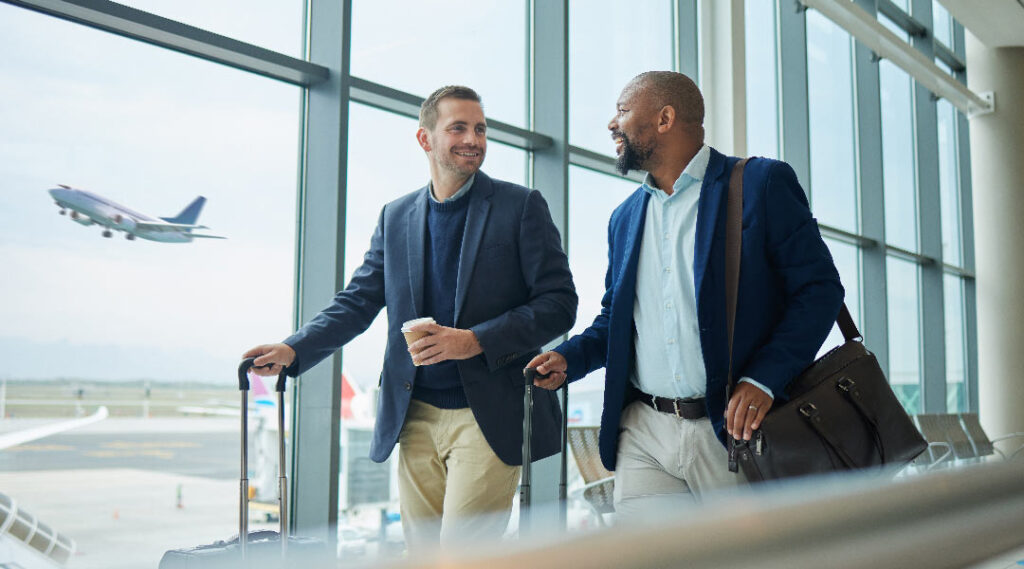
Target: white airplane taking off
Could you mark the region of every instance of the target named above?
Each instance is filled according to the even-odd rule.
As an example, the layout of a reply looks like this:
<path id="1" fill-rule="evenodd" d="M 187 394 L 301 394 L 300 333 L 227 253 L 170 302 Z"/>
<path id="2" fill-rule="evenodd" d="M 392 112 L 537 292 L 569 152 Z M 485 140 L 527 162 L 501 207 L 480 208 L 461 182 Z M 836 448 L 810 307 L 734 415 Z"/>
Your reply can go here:
<path id="1" fill-rule="evenodd" d="M 64 215 L 71 209 L 70 219 L 85 226 L 96 224 L 104 227 L 102 235 L 109 238 L 113 235 L 112 230 L 123 231 L 128 240 L 133 240 L 137 237 L 153 241 L 175 243 L 191 242 L 195 238 L 225 239 L 225 237 L 192 233 L 196 229 L 207 229 L 206 225 L 195 225 L 206 198 L 199 196 L 175 217 L 155 218 L 136 212 L 106 198 L 85 190 L 75 189 L 62 184 L 57 188 L 47 190 L 60 208 L 59 214 Z"/>

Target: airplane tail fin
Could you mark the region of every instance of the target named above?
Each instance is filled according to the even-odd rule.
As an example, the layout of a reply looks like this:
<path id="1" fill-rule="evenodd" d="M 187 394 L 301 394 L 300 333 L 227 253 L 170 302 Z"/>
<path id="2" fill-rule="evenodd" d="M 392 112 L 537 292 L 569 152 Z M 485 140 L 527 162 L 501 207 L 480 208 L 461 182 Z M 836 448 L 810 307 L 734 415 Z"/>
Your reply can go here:
<path id="1" fill-rule="evenodd" d="M 170 223 L 194 225 L 198 219 L 200 213 L 207 199 L 203 196 L 199 196 L 194 200 L 175 217 L 162 217 L 161 219 Z"/>

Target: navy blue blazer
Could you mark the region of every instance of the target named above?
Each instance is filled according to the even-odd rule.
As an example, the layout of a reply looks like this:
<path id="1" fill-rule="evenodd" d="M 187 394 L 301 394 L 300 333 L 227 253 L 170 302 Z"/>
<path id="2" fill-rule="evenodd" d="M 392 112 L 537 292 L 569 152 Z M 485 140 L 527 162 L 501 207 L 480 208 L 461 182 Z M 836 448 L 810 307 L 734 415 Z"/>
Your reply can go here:
<path id="1" fill-rule="evenodd" d="M 786 398 L 785 387 L 811 362 L 835 322 L 845 294 L 839 276 L 792 168 L 784 162 L 756 157 L 746 164 L 743 179 L 742 253 L 733 356 L 734 378 L 750 377 L 771 389 L 777 402 Z M 621 411 L 637 394 L 630 383 L 634 354 L 634 306 L 638 262 L 649 195 L 640 187 L 612 213 L 608 228 L 609 260 L 601 311 L 589 328 L 555 348 L 568 362 L 567 376 L 571 382 L 605 366 L 605 386 L 599 445 L 602 462 L 610 471 L 615 468 Z M 701 346 L 707 375 L 706 406 L 717 435 L 725 444 L 724 415 L 728 367 L 724 270 L 725 217 L 729 175 L 738 158 L 725 156 L 713 149 L 699 195 L 693 268 Z"/>
<path id="2" fill-rule="evenodd" d="M 524 390 L 522 370 L 543 345 L 569 330 L 574 323 L 578 300 L 558 231 L 552 221 L 547 205 L 540 192 L 494 179 L 479 171 L 467 197 L 469 203 L 455 291 L 455 327 L 474 331 L 484 353 L 457 363 L 470 407 L 488 443 L 503 462 L 514 466 L 522 463 L 523 400 Z M 397 442 L 409 406 L 416 373 L 401 330 L 402 322 L 430 315 L 422 313 L 429 190 L 425 186 L 384 206 L 364 260 L 345 289 L 337 293 L 330 305 L 284 342 L 296 351 L 297 361 L 288 372 L 297 375 L 315 365 L 368 328 L 383 306 L 387 308 L 388 338 L 383 360 L 375 429 L 369 457 L 378 463 L 387 459 Z M 534 413 L 533 458 L 538 459 L 557 453 L 560 446 L 560 409 L 554 392 L 534 389 Z"/>

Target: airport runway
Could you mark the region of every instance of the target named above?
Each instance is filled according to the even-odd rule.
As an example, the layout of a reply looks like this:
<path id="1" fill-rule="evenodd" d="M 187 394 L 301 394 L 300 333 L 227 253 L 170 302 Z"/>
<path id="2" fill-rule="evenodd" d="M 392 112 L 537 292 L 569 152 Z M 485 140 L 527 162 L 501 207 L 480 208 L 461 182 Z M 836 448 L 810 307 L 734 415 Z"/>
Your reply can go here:
<path id="1" fill-rule="evenodd" d="M 164 550 L 192 546 L 228 538 L 237 532 L 238 484 L 238 420 L 229 418 L 125 419 L 112 418 L 76 431 L 64 433 L 0 451 L 0 491 L 15 499 L 18 506 L 76 541 L 78 550 L 68 565 L 68 569 L 155 568 Z M 16 430 L 47 422 L 43 420 L 0 420 L 0 431 Z M 253 527 L 270 527 L 254 520 Z"/>
<path id="2" fill-rule="evenodd" d="M 238 455 L 239 436 L 234 433 L 215 433 L 161 433 L 61 434 L 0 452 L 0 472 L 98 469 L 121 468 L 145 470 L 218 479 L 231 479 L 239 476 Z"/>

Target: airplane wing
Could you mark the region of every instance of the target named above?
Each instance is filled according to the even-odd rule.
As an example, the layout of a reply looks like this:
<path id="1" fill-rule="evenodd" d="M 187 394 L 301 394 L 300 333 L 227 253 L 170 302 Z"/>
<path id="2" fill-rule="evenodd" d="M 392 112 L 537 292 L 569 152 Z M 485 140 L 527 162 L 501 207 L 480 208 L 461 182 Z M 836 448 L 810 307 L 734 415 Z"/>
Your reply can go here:
<path id="1" fill-rule="evenodd" d="M 183 224 L 167 222 L 154 222 L 136 221 L 135 228 L 146 231 L 157 231 L 168 232 L 175 231 L 180 232 L 184 230 L 203 229 L 208 229 L 208 226 L 189 224 Z"/>
<path id="2" fill-rule="evenodd" d="M 189 233 L 188 235 L 193 238 L 200 238 L 221 239 L 227 239 L 227 237 L 222 236 L 208 235 Z"/>
<path id="3" fill-rule="evenodd" d="M 38 427 L 0 435 L 0 450 L 28 442 L 68 430 L 77 428 L 100 421 L 108 417 L 108 408 L 102 405 L 94 414 L 83 418 L 49 424 Z"/>

